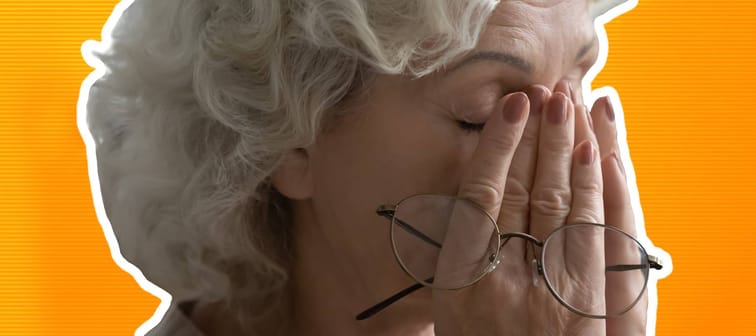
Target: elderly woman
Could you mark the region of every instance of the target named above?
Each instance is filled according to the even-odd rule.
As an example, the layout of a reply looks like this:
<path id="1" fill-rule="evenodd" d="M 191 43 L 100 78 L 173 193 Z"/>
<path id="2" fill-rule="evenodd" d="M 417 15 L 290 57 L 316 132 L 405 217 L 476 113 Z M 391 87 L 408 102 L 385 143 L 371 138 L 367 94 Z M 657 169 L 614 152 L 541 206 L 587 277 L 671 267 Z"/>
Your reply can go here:
<path id="1" fill-rule="evenodd" d="M 597 58 L 598 46 L 592 18 L 613 4 L 583 0 L 287 0 L 135 0 L 113 30 L 113 45 L 99 55 L 108 72 L 89 91 L 87 122 L 97 147 L 97 161 L 104 205 L 125 257 L 143 270 L 146 278 L 173 294 L 174 304 L 153 334 L 202 335 L 644 335 L 647 304 L 646 285 L 650 269 L 661 267 L 634 238 L 633 216 L 618 151 L 612 104 L 605 97 L 588 108 L 583 105 L 580 81 Z"/>

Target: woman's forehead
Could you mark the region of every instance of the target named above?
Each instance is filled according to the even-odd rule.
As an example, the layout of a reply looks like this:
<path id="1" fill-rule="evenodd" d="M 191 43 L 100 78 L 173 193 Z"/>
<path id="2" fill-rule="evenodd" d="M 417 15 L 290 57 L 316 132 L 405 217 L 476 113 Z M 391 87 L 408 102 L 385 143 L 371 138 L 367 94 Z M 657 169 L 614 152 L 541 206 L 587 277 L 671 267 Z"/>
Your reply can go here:
<path id="1" fill-rule="evenodd" d="M 562 0 L 554 1 L 532 0 L 507 0 L 499 3 L 487 21 L 487 28 L 509 29 L 514 33 L 524 34 L 551 35 L 556 36 L 564 32 L 578 33 L 583 32 L 587 29 L 592 28 L 592 18 L 589 11 L 589 4 L 587 0 Z"/>
<path id="2" fill-rule="evenodd" d="M 535 72 L 548 71 L 547 67 L 561 63 L 566 66 L 573 63 L 594 45 L 596 34 L 586 0 L 541 1 L 531 0 L 513 0 L 501 2 L 492 14 L 482 32 L 476 51 L 499 51 L 523 60 L 527 61 L 526 67 L 530 68 Z"/>

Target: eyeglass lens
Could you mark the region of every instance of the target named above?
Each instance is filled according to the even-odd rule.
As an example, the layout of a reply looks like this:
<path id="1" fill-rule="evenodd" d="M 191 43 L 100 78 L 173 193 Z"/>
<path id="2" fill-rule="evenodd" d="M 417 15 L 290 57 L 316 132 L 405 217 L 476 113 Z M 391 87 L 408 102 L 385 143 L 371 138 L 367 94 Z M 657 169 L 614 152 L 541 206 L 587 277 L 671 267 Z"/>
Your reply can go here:
<path id="1" fill-rule="evenodd" d="M 401 266 L 413 279 L 426 286 L 441 289 L 456 289 L 472 285 L 492 270 L 498 258 L 502 240 L 498 228 L 491 217 L 471 202 L 450 196 L 432 195 L 417 195 L 404 200 L 396 206 L 392 222 L 391 237 L 394 253 Z M 573 224 L 564 226 L 552 233 L 545 241 L 540 254 L 544 277 L 549 288 L 557 299 L 568 308 L 579 313 L 599 317 L 621 314 L 632 307 L 640 297 L 645 288 L 649 270 L 645 251 L 637 241 L 622 231 L 596 224 Z"/>
<path id="2" fill-rule="evenodd" d="M 427 286 L 442 289 L 456 289 L 469 286 L 485 274 L 498 250 L 499 245 L 498 230 L 486 213 L 468 204 L 463 203 L 453 198 L 430 195 L 420 195 L 401 203 L 396 208 L 391 230 L 391 237 L 396 256 L 403 268 L 415 279 Z"/>

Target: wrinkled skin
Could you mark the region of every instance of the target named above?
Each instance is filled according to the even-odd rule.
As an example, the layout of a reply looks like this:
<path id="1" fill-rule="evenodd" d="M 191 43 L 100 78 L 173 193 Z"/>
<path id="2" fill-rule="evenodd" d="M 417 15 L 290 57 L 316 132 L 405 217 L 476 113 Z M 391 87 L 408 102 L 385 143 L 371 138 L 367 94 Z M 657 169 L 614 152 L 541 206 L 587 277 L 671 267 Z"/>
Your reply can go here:
<path id="1" fill-rule="evenodd" d="M 455 195 L 474 201 L 495 218 L 502 232 L 524 232 L 541 239 L 560 226 L 577 221 L 607 223 L 632 233 L 633 221 L 624 174 L 613 153 L 618 151 L 615 128 L 608 99 L 599 99 L 591 109 L 592 120 L 582 103 L 580 80 L 595 61 L 598 48 L 585 0 L 541 1 L 502 1 L 489 21 L 475 50 L 507 53 L 528 62 L 527 66 L 492 60 L 456 61 L 448 69 L 416 81 L 402 76 L 380 76 L 371 84 L 366 100 L 353 105 L 352 110 L 311 147 L 292 152 L 273 177 L 275 187 L 292 200 L 295 220 L 294 321 L 299 335 L 639 335 L 645 332 L 646 298 L 623 317 L 606 320 L 584 318 L 565 309 L 543 285 L 534 286 L 530 260 L 523 241 L 509 243 L 502 252 L 514 257 L 503 259 L 500 266 L 474 286 L 455 291 L 420 290 L 366 321 L 354 321 L 357 313 L 415 282 L 398 267 L 390 246 L 387 221 L 375 215 L 377 205 L 394 204 L 411 194 L 428 193 Z M 486 125 L 480 130 L 466 129 L 460 121 Z"/>

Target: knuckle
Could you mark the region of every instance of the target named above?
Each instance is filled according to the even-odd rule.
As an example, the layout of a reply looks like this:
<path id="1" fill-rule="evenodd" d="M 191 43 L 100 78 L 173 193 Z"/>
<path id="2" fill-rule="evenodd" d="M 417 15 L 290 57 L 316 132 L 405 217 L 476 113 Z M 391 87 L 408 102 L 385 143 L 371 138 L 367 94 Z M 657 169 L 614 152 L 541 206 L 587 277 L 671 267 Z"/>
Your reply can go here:
<path id="1" fill-rule="evenodd" d="M 519 146 L 525 146 L 535 148 L 538 142 L 539 136 L 538 130 L 537 129 L 529 130 L 531 129 L 526 129 L 521 137 Z"/>
<path id="2" fill-rule="evenodd" d="M 573 187 L 575 194 L 581 197 L 594 197 L 599 196 L 603 194 L 603 186 L 601 182 L 597 179 L 590 179 L 589 181 L 585 181 L 574 186 Z"/>
<path id="3" fill-rule="evenodd" d="M 552 143 L 545 146 L 541 146 L 540 149 L 541 153 L 551 158 L 551 160 L 558 162 L 564 162 L 571 163 L 573 158 L 572 150 L 571 146 L 565 141 L 564 143 L 556 144 Z"/>
<path id="4" fill-rule="evenodd" d="M 502 197 L 502 191 L 494 183 L 486 181 L 475 181 L 463 185 L 460 191 L 460 196 L 474 202 L 485 209 L 489 210 L 496 207 L 500 204 Z"/>
<path id="5" fill-rule="evenodd" d="M 530 206 L 530 195 L 529 191 L 521 181 L 510 177 L 507 181 L 505 191 L 501 201 L 501 204 L 503 208 L 505 207 L 510 210 L 519 211 L 528 211 Z"/>
<path id="6" fill-rule="evenodd" d="M 547 135 L 545 137 L 541 137 L 541 141 L 539 141 L 539 151 L 543 152 L 550 155 L 557 155 L 561 158 L 568 158 L 572 156 L 573 148 L 573 144 L 571 140 L 564 135 L 558 134 Z"/>
<path id="7" fill-rule="evenodd" d="M 604 220 L 602 211 L 595 208 L 586 208 L 584 209 L 579 209 L 579 211 L 576 210 L 577 214 L 575 214 L 573 219 L 573 223 L 599 223 L 603 224 Z"/>
<path id="8" fill-rule="evenodd" d="M 536 212 L 546 216 L 555 217 L 565 217 L 569 214 L 572 195 L 570 189 L 552 188 L 539 188 L 541 189 L 534 190 L 531 202 L 531 208 Z"/>
<path id="9" fill-rule="evenodd" d="M 496 134 L 481 135 L 482 139 L 485 143 L 488 143 L 491 148 L 498 153 L 511 151 L 515 148 L 517 144 L 517 140 L 514 136 L 514 132 L 508 132 L 505 134 L 498 133 Z"/>

